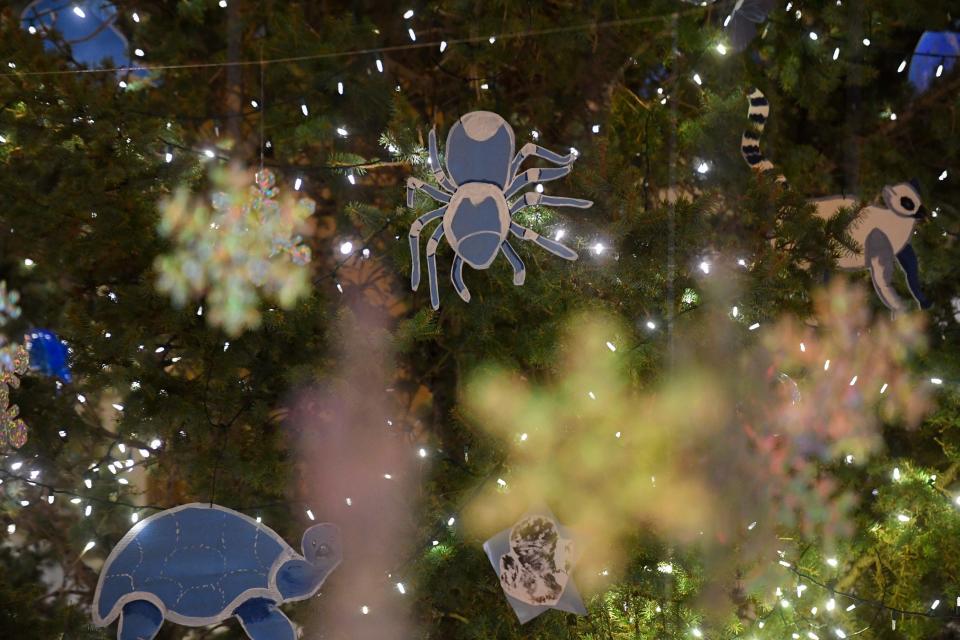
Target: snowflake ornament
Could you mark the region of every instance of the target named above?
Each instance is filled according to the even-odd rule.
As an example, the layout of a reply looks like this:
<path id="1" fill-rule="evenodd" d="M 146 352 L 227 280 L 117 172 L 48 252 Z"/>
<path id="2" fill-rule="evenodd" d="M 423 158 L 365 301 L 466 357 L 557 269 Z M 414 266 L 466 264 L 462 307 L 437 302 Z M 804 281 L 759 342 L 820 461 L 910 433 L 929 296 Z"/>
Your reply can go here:
<path id="1" fill-rule="evenodd" d="M 155 266 L 159 273 L 158 288 L 171 296 L 176 306 L 184 306 L 189 299 L 203 298 L 208 322 L 235 336 L 260 324 L 261 317 L 259 309 L 262 298 L 287 309 L 309 291 L 309 273 L 306 265 L 311 261 L 311 253 L 300 234 L 315 209 L 315 202 L 307 197 L 296 201 L 289 197 L 280 198 L 274 174 L 267 169 L 256 173 L 256 186 L 249 186 L 249 174 L 237 169 L 214 171 L 211 176 L 215 191 L 210 201 L 192 198 L 185 189 L 179 190 L 172 199 L 162 204 L 161 234 L 172 240 L 173 252 L 159 257 Z"/>

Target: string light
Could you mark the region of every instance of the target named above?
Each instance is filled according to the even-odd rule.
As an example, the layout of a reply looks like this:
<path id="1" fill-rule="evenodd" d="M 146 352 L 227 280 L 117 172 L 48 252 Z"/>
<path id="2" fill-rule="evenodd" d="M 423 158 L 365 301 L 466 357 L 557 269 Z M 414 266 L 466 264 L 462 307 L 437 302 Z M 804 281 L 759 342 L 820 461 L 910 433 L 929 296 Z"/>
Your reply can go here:
<path id="1" fill-rule="evenodd" d="M 836 47 L 832 55 L 832 59 L 835 61 L 839 58 L 840 52 L 840 48 Z"/>
<path id="2" fill-rule="evenodd" d="M 74 6 L 72 10 L 74 14 L 83 19 L 87 16 L 86 15 L 82 8 L 78 6 Z"/>
<path id="3" fill-rule="evenodd" d="M 897 73 L 901 73 L 905 70 L 907 65 L 907 62 L 904 58 L 898 66 Z"/>

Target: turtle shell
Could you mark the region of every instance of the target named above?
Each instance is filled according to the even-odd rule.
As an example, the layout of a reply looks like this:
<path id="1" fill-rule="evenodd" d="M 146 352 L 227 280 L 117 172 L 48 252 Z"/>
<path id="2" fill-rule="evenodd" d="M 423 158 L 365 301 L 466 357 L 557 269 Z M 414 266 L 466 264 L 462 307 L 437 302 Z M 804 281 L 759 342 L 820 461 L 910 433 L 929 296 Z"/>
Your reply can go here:
<path id="1" fill-rule="evenodd" d="M 102 627 L 118 616 L 125 603 L 136 600 L 147 600 L 160 608 L 166 618 L 176 623 L 191 626 L 211 624 L 230 617 L 238 606 L 250 598 L 262 597 L 283 601 L 275 585 L 276 572 L 285 561 L 298 556 L 273 530 L 243 514 L 217 505 L 189 504 L 161 512 L 142 521 L 130 530 L 110 554 L 101 572 L 94 602 L 94 621 Z"/>

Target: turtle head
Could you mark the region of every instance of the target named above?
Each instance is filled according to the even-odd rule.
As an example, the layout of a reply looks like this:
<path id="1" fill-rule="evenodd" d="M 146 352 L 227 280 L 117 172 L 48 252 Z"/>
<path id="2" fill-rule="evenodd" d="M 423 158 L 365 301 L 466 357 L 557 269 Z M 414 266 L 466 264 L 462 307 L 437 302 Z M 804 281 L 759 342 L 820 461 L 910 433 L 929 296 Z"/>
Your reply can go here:
<path id="1" fill-rule="evenodd" d="M 302 539 L 302 556 L 325 577 L 337 567 L 342 559 L 342 545 L 340 531 L 335 524 L 323 523 L 311 527 L 304 532 Z"/>

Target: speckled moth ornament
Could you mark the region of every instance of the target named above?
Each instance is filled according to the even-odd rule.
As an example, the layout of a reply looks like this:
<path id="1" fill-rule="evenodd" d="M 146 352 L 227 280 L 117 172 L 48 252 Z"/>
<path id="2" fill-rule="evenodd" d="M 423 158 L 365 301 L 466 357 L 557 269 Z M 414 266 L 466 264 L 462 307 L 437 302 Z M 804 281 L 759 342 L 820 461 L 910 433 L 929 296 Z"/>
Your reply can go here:
<path id="1" fill-rule="evenodd" d="M 484 549 L 499 579 L 507 598 L 522 624 L 529 621 L 552 608 L 586 616 L 586 608 L 570 576 L 575 558 L 574 542 L 567 529 L 559 524 L 548 510 L 526 515 L 511 528 L 501 532 L 484 543 Z"/>
<path id="2" fill-rule="evenodd" d="M 416 291 L 421 280 L 419 245 L 419 234 L 427 223 L 443 219 L 428 240 L 426 252 L 431 304 L 436 310 L 440 303 L 437 278 L 436 251 L 443 235 L 455 253 L 450 278 L 462 300 L 469 302 L 470 293 L 463 280 L 463 265 L 467 264 L 475 269 L 487 269 L 501 251 L 513 267 L 515 285 L 523 285 L 526 267 L 507 239 L 510 232 L 519 239 L 529 241 L 564 259 L 577 260 L 576 252 L 515 222 L 512 217 L 525 208 L 540 205 L 563 207 L 590 208 L 592 201 L 545 195 L 537 190 L 524 193 L 511 202 L 524 188 L 560 178 L 569 173 L 578 154 L 561 155 L 532 143 L 524 144 L 515 155 L 515 133 L 503 118 L 493 112 L 477 111 L 462 116 L 451 128 L 448 134 L 445 160 L 446 172 L 441 164 L 434 129 L 429 134 L 430 164 L 439 188 L 411 176 L 407 182 L 407 206 L 413 208 L 415 191 L 422 191 L 444 205 L 419 217 L 411 226 L 409 240 L 412 257 L 411 287 Z M 561 166 L 549 168 L 534 168 L 518 173 L 523 162 L 533 156 Z"/>
<path id="3" fill-rule="evenodd" d="M 317 524 L 304 531 L 299 555 L 274 531 L 250 517 L 221 506 L 194 503 L 163 511 L 137 523 L 114 548 L 102 568 L 93 603 L 93 623 L 104 627 L 119 617 L 118 640 L 152 640 L 165 620 L 191 627 L 212 625 L 235 616 L 251 640 L 296 640 L 293 625 L 278 608 L 281 603 L 311 598 L 343 559 L 339 530 L 332 524 Z"/>

